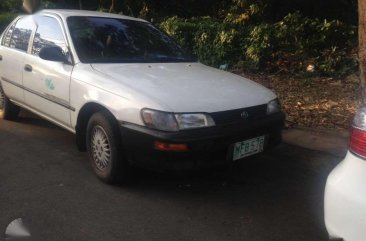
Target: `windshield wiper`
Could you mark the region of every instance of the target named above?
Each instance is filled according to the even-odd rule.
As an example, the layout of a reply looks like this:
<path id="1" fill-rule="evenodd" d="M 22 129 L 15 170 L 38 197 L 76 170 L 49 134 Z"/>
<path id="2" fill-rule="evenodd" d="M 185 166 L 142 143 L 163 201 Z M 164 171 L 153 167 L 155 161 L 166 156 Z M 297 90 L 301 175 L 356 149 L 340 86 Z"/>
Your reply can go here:
<path id="1" fill-rule="evenodd" d="M 190 62 L 195 61 L 191 58 L 181 57 L 165 56 L 158 56 L 160 57 L 156 57 L 155 59 L 160 62 Z"/>

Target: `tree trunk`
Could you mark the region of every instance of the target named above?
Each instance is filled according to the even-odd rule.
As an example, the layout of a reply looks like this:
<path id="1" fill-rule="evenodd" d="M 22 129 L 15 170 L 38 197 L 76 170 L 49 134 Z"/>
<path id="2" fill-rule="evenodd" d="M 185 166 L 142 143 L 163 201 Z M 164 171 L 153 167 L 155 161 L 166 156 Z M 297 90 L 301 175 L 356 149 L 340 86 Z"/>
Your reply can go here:
<path id="1" fill-rule="evenodd" d="M 115 12 L 115 0 L 112 0 L 111 3 L 110 10 L 109 8 L 109 13 L 111 13 Z"/>
<path id="2" fill-rule="evenodd" d="M 27 13 L 31 14 L 37 11 L 38 10 L 39 10 L 41 4 L 41 0 L 23 0 L 23 7 L 24 9 Z"/>
<path id="3" fill-rule="evenodd" d="M 366 104 L 366 0 L 358 0 L 359 23 L 359 30 L 358 28 L 359 36 L 359 62 L 360 78 L 362 101 L 363 104 Z"/>

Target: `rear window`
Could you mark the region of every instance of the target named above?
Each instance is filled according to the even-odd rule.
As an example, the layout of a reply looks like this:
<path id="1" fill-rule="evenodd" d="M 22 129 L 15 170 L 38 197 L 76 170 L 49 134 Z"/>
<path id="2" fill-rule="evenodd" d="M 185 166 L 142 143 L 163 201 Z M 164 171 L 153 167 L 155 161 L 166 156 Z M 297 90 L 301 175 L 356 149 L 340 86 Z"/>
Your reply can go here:
<path id="1" fill-rule="evenodd" d="M 2 43 L 2 45 L 8 47 L 10 46 L 10 42 L 13 31 L 15 27 L 15 22 L 7 31 L 4 35 Z"/>
<path id="2" fill-rule="evenodd" d="M 24 17 L 19 19 L 7 32 L 4 37 L 3 45 L 12 48 L 27 52 L 30 39 L 33 29 L 35 25 L 31 17 L 27 16 L 29 17 Z"/>

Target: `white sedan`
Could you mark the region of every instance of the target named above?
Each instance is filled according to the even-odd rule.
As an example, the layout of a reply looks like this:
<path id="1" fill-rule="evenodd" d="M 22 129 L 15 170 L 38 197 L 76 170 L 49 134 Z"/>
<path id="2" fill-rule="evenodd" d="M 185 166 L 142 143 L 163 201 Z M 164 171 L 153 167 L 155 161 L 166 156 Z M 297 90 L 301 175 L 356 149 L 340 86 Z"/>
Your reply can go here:
<path id="1" fill-rule="evenodd" d="M 79 150 L 88 152 L 93 169 L 98 177 L 108 183 L 127 178 L 131 166 L 140 166 L 156 169 L 188 169 L 224 165 L 261 152 L 279 143 L 284 121 L 284 117 L 275 94 L 257 83 L 233 74 L 203 65 L 187 54 L 168 36 L 145 20 L 98 12 L 67 10 L 45 10 L 33 15 L 21 16 L 14 20 L 6 29 L 0 38 L 0 104 L 3 108 L 4 119 L 11 120 L 16 119 L 20 106 L 76 134 L 76 142 Z"/>
<path id="2" fill-rule="evenodd" d="M 362 241 L 366 240 L 366 107 L 362 107 L 355 116 L 351 130 L 351 134 L 349 146 L 349 150 L 344 160 L 332 171 L 328 177 L 325 192 L 325 223 L 331 240 L 358 241 Z"/>

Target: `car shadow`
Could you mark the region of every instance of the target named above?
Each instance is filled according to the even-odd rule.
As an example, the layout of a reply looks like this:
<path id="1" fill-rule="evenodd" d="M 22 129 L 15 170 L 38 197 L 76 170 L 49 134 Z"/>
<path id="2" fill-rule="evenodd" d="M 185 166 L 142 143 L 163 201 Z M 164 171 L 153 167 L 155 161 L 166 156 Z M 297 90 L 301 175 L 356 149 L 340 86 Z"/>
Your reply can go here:
<path id="1" fill-rule="evenodd" d="M 258 240 L 291 240 L 283 237 L 297 237 L 297 240 L 328 240 L 323 220 L 323 195 L 327 175 L 340 160 L 340 158 L 294 146 L 284 144 L 264 154 L 242 160 L 227 168 L 221 169 L 215 169 L 181 173 L 160 173 L 143 170 L 137 170 L 136 179 L 132 184 L 119 186 L 115 188 L 123 193 L 127 190 L 132 193 L 153 199 L 167 200 L 183 206 L 190 206 L 206 210 L 202 213 L 207 213 L 211 210 L 224 217 L 228 216 L 237 220 L 233 225 L 238 225 L 238 228 L 244 230 L 250 226 L 255 227 L 249 231 L 245 231 L 248 239 L 256 235 Z M 259 231 L 262 226 L 266 227 L 266 232 Z"/>
<path id="2" fill-rule="evenodd" d="M 36 115 L 24 109 L 21 109 L 21 110 L 18 117 L 16 121 L 19 123 L 32 125 L 34 126 L 51 128 L 58 129 L 63 129 L 56 125 L 39 117 Z"/>

